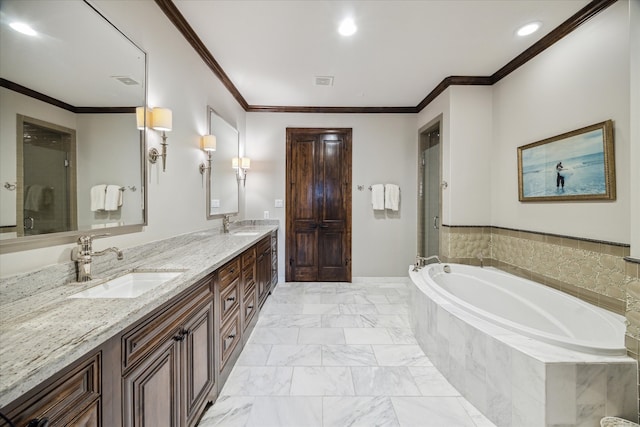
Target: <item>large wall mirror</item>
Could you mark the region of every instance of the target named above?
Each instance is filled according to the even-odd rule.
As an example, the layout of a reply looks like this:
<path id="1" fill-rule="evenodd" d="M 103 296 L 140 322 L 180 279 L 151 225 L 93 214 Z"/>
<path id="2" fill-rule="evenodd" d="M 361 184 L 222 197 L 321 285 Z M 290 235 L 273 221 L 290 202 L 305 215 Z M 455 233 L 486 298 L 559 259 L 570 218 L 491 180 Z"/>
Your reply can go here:
<path id="1" fill-rule="evenodd" d="M 222 118 L 211 107 L 207 107 L 210 134 L 216 136 L 216 151 L 211 154 L 211 165 L 207 182 L 207 218 L 211 219 L 221 217 L 225 215 L 233 215 L 238 213 L 238 182 L 236 176 L 236 170 L 232 168 L 232 159 L 238 157 L 239 149 L 239 134 L 237 129 Z"/>
<path id="2" fill-rule="evenodd" d="M 145 167 L 144 157 L 145 135 L 136 126 L 135 107 L 146 105 L 146 54 L 105 18 L 88 0 L 53 0 L 41 1 L 1 0 L 0 5 L 0 235 L 0 252 L 7 252 L 70 242 L 81 232 L 110 232 L 116 234 L 140 230 L 146 222 Z"/>

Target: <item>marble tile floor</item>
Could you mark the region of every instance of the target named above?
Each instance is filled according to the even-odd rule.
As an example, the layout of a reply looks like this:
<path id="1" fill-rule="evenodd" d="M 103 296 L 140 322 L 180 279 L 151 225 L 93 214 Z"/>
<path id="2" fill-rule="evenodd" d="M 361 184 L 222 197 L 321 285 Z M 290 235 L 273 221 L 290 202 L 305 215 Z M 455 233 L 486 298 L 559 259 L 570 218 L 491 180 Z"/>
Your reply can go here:
<path id="1" fill-rule="evenodd" d="M 266 302 L 255 329 L 214 405 L 209 408 L 199 423 L 199 427 L 274 426 L 308 427 L 321 426 L 342 427 L 351 426 L 488 427 L 494 425 L 459 394 L 436 369 L 418 345 L 410 328 L 408 314 L 409 284 L 389 281 L 382 283 L 374 281 L 353 283 L 280 283 Z"/>

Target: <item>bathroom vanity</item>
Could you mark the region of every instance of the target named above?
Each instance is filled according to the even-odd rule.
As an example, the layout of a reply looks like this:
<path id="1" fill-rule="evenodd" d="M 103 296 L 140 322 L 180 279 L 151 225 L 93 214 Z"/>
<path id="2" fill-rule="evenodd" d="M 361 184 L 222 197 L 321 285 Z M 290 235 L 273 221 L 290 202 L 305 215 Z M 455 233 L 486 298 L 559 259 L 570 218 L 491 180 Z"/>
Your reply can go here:
<path id="1" fill-rule="evenodd" d="M 197 423 L 208 403 L 215 400 L 258 319 L 259 311 L 277 280 L 277 225 L 250 225 L 223 234 L 218 230 L 193 233 L 125 251 L 125 265 L 109 262 L 116 270 L 102 276 L 110 278 L 134 271 L 166 271 L 181 272 L 177 276 L 135 298 L 68 298 L 80 291 L 100 283 L 97 279 L 87 284 L 69 283 L 24 296 L 2 297 L 2 348 L 0 352 L 0 411 L 18 426 L 46 418 L 54 425 L 111 426 L 191 426 Z M 2 283 L 2 294 L 20 284 Z M 35 282 L 40 275 L 36 273 L 18 279 Z"/>

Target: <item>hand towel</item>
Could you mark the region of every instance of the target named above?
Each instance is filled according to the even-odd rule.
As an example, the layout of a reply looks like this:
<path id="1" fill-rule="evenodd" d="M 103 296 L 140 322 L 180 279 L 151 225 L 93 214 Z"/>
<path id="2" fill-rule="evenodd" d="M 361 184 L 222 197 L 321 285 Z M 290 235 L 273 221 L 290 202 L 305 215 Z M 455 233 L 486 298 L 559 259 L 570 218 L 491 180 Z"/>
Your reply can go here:
<path id="1" fill-rule="evenodd" d="M 97 211 L 104 210 L 105 208 L 106 189 L 107 185 L 101 184 L 100 185 L 96 185 L 92 187 L 90 191 L 91 207 L 91 211 Z"/>
<path id="2" fill-rule="evenodd" d="M 117 185 L 107 185 L 106 188 L 105 200 L 104 211 L 117 211 L 122 204 L 122 191 L 120 190 L 121 186 Z"/>
<path id="3" fill-rule="evenodd" d="M 400 189 L 398 185 L 392 184 L 385 184 L 385 208 L 394 211 L 399 211 L 399 205 Z"/>
<path id="4" fill-rule="evenodd" d="M 32 211 L 37 212 L 39 211 L 43 204 L 44 192 L 45 188 L 41 185 L 35 184 L 28 187 L 25 195 L 24 204 L 24 209 Z"/>
<path id="5" fill-rule="evenodd" d="M 384 210 L 384 184 L 374 184 L 371 188 L 372 206 L 374 210 Z"/>

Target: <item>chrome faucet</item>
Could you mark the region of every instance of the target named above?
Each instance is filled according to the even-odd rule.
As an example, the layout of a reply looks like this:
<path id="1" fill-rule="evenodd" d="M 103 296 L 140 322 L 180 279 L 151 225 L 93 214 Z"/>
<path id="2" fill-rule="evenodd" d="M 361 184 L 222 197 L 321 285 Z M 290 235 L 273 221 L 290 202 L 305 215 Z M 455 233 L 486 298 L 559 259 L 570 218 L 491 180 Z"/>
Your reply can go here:
<path id="1" fill-rule="evenodd" d="M 231 219 L 230 221 L 231 215 L 224 215 L 222 222 L 223 228 L 223 232 L 225 233 L 229 233 L 229 229 L 230 225 L 232 223 Z"/>
<path id="2" fill-rule="evenodd" d="M 430 256 L 425 258 L 418 255 L 417 254 L 414 266 L 413 271 L 417 271 L 421 268 L 427 265 L 428 261 L 432 260 L 436 260 L 437 262 L 441 264 L 441 261 L 437 255 Z"/>
<path id="3" fill-rule="evenodd" d="M 91 264 L 92 266 L 92 257 L 104 255 L 109 252 L 115 253 L 118 260 L 123 260 L 123 254 L 121 250 L 115 247 L 108 248 L 101 251 L 94 252 L 92 248 L 93 239 L 96 238 L 109 236 L 111 234 L 102 234 L 100 235 L 83 235 L 78 237 L 77 246 L 72 249 L 71 258 L 76 264 L 76 275 L 77 282 L 83 282 L 90 281 L 92 278 Z"/>

